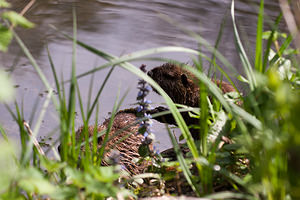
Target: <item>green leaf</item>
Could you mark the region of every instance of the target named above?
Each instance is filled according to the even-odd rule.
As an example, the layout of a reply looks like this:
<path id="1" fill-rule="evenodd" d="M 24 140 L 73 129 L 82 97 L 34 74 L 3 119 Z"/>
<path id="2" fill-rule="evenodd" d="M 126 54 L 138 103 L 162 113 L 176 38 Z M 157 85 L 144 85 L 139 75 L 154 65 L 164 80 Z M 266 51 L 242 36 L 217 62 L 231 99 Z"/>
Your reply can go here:
<path id="1" fill-rule="evenodd" d="M 33 28 L 34 26 L 34 24 L 26 19 L 26 18 L 13 11 L 7 11 L 2 14 L 2 18 L 5 19 L 9 20 L 13 25 L 19 25 L 25 28 Z"/>
<path id="2" fill-rule="evenodd" d="M 116 167 L 114 166 L 100 166 L 102 167 L 96 166 L 90 166 L 89 169 L 90 174 L 93 176 L 93 180 L 94 179 L 101 182 L 112 182 L 118 179 L 120 174 L 116 173 Z"/>
<path id="3" fill-rule="evenodd" d="M 237 50 L 238 52 L 243 65 L 242 65 L 244 69 L 247 76 L 248 82 L 251 90 L 255 90 L 254 89 L 256 86 L 256 82 L 252 67 L 248 57 L 244 48 L 241 40 L 239 35 L 235 20 L 235 5 L 234 0 L 232 0 L 231 11 L 233 26 L 234 33 Z"/>
<path id="4" fill-rule="evenodd" d="M 5 51 L 3 52 L 7 51 L 8 46 L 10 43 L 12 39 L 13 35 L 12 33 L 7 27 L 3 26 L 0 23 L 0 51 Z"/>
<path id="5" fill-rule="evenodd" d="M 50 194 L 55 192 L 56 190 L 55 186 L 50 183 L 46 178 L 44 178 L 42 173 L 38 170 L 32 167 L 31 168 L 23 169 L 21 175 L 20 181 L 19 182 L 19 186 L 25 190 L 26 191 L 31 193 L 44 194 Z"/>
<path id="6" fill-rule="evenodd" d="M 84 176 L 82 172 L 77 170 L 70 167 L 66 167 L 64 170 L 67 178 L 67 183 L 71 183 L 71 184 L 76 186 L 79 187 L 84 187 L 86 183 L 84 181 Z"/>
<path id="7" fill-rule="evenodd" d="M 284 49 L 283 55 L 288 55 L 288 56 L 292 55 L 296 55 L 300 53 L 300 51 L 297 49 L 286 49 L 285 51 Z"/>
<path id="8" fill-rule="evenodd" d="M 207 139 L 212 142 L 214 142 L 219 136 L 219 135 L 221 132 L 226 123 L 226 122 L 228 119 L 228 118 L 225 112 L 223 110 L 219 112 L 216 119 L 215 123 L 211 126 L 209 130 Z"/>
<path id="9" fill-rule="evenodd" d="M 228 144 L 224 145 L 223 149 L 227 151 L 235 151 L 239 149 L 240 147 L 241 149 L 241 145 L 239 144 Z"/>
<path id="10" fill-rule="evenodd" d="M 181 134 L 179 137 L 179 141 L 183 141 L 185 139 L 183 135 Z"/>
<path id="11" fill-rule="evenodd" d="M 236 77 L 238 78 L 237 79 L 242 82 L 246 83 L 250 83 L 249 82 L 246 78 L 241 75 L 240 75 Z"/>
<path id="12" fill-rule="evenodd" d="M 55 193 L 54 193 L 50 195 L 53 199 L 60 200 L 70 199 L 74 199 L 74 196 L 75 198 L 78 192 L 78 188 L 67 186 L 66 187 L 58 188 Z"/>
<path id="13" fill-rule="evenodd" d="M 11 5 L 4 0 L 0 0 L 0 9 L 2 7 L 3 8 L 7 8 L 11 6 Z"/>
<path id="14" fill-rule="evenodd" d="M 212 195 L 205 196 L 205 198 L 212 199 L 245 199 L 243 200 L 251 199 L 255 199 L 251 196 L 246 194 L 240 193 L 236 193 L 229 191 L 225 191 L 223 192 L 219 192 L 211 194 Z"/>
<path id="15" fill-rule="evenodd" d="M 58 172 L 67 165 L 67 164 L 63 162 L 59 162 L 45 158 L 46 157 L 41 157 L 41 162 L 42 166 L 46 168 L 48 172 Z"/>
<path id="16" fill-rule="evenodd" d="M 15 162 L 15 147 L 10 145 L 10 144 L 5 142 L 2 140 L 0 144 L 0 187 L 0 191 L 1 193 L 6 190 L 7 190 L 13 179 L 14 179 L 18 169 L 17 170 L 17 166 Z"/>
<path id="17" fill-rule="evenodd" d="M 140 146 L 138 150 L 138 152 L 141 157 L 145 157 L 149 155 L 150 155 L 150 151 L 148 145 L 144 144 L 140 145 Z"/>
<path id="18" fill-rule="evenodd" d="M 281 37 L 283 38 L 287 38 L 287 34 L 285 33 L 281 33 L 277 31 L 274 31 L 274 32 L 272 40 L 273 42 L 277 40 Z M 262 33 L 262 39 L 266 39 L 266 40 L 270 38 L 272 34 L 272 31 L 266 31 Z"/>
<path id="19" fill-rule="evenodd" d="M 268 37 L 270 37 L 272 32 L 270 31 L 266 31 L 262 33 L 262 39 L 266 39 L 266 40 L 270 38 Z"/>
<path id="20" fill-rule="evenodd" d="M 0 81 L 1 85 L 0 90 L 0 102 L 8 102 L 13 100 L 15 95 L 15 93 L 12 80 L 10 78 L 4 71 L 0 69 Z"/>

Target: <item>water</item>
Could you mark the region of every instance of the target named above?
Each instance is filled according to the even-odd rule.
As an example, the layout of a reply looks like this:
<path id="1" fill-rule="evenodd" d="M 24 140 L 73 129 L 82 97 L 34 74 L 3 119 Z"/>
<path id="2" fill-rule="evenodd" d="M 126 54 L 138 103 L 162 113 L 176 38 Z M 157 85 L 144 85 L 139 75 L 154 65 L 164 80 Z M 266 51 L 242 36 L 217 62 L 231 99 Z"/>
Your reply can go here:
<path id="1" fill-rule="evenodd" d="M 72 7 L 75 6 L 78 20 L 77 31 L 79 40 L 103 51 L 118 56 L 145 49 L 170 45 L 182 46 L 194 49 L 198 48 L 196 41 L 183 33 L 180 29 L 161 18 L 162 14 L 166 15 L 185 27 L 200 34 L 214 46 L 220 26 L 224 18 L 226 23 L 219 49 L 224 56 L 236 67 L 237 71 L 242 72 L 239 59 L 235 48 L 233 32 L 229 9 L 232 1 L 226 0 L 210 0 L 204 1 L 190 0 L 186 1 L 156 0 L 149 1 L 145 0 L 136 1 L 132 0 L 97 1 L 93 0 L 43 0 L 38 2 L 24 15 L 36 24 L 36 28 L 27 30 L 17 28 L 17 32 L 29 49 L 51 83 L 54 84 L 52 73 L 47 55 L 46 47 L 48 47 L 54 62 L 58 75 L 66 80 L 70 78 L 72 43 L 48 25 L 50 24 L 72 36 Z M 1 65 L 6 69 L 11 70 L 17 89 L 17 101 L 22 104 L 25 120 L 29 121 L 34 106 L 38 104 L 36 117 L 40 112 L 41 106 L 46 99 L 47 92 L 35 71 L 16 43 L 14 41 L 7 54 L 0 54 Z M 111 111 L 118 92 L 122 96 L 126 90 L 130 90 L 121 108 L 129 108 L 135 103 L 137 91 L 136 87 L 138 78 L 130 73 L 118 67 L 113 73 L 100 98 L 100 111 L 99 122 L 110 116 L 107 112 Z M 256 30 L 256 17 L 258 0 L 250 1 L 236 1 L 236 20 L 248 51 L 253 54 Z M 106 62 L 82 48 L 77 47 L 77 74 L 80 74 Z M 54 107 L 50 105 L 42 124 L 39 136 L 48 135 L 59 122 Z M 11 137 L 16 138 L 19 130 L 4 106 L 0 106 L 1 115 L 0 121 Z M 169 144 L 168 137 L 165 131 L 163 131 L 164 125 L 156 123 L 155 127 L 156 137 L 160 141 L 159 148 L 164 150 Z M 273 20 L 278 14 L 279 10 L 276 0 L 265 0 L 265 14 Z M 79 80 L 84 105 L 87 105 L 90 77 L 86 77 Z M 93 98 L 99 89 L 109 69 L 107 69 L 96 73 L 93 91 Z M 169 53 L 158 56 L 164 56 L 182 61 L 191 63 L 192 59 L 188 54 Z M 163 63 L 151 61 L 132 62 L 137 67 L 145 63 L 148 70 Z M 12 0 L 13 9 L 20 11 L 29 2 Z M 161 103 L 163 98 L 153 93 L 149 97 L 154 103 Z M 81 126 L 80 110 L 78 105 L 76 110 L 79 114 L 76 119 L 77 126 Z M 237 82 L 238 88 L 243 89 L 242 85 Z M 202 50 L 207 54 L 206 49 Z"/>

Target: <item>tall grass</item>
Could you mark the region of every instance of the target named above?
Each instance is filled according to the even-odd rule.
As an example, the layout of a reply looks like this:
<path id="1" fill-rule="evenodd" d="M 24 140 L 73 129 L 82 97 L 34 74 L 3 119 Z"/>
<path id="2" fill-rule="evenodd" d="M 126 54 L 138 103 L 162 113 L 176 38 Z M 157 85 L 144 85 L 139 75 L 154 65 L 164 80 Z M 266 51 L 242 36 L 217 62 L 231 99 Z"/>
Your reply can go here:
<path id="1" fill-rule="evenodd" d="M 49 62 L 52 70 L 58 95 L 56 97 L 50 92 L 38 115 L 32 135 L 28 135 L 31 130 L 32 124 L 24 126 L 22 107 L 16 102 L 14 110 L 7 107 L 19 127 L 21 148 L 20 157 L 10 146 L 8 138 L 2 148 L 12 157 L 3 156 L 0 152 L 0 162 L 15 166 L 5 176 L 0 172 L 3 177 L 3 186 L 0 190 L 0 197 L 4 199 L 24 198 L 29 199 L 48 197 L 52 199 L 103 199 L 109 197 L 131 196 L 136 197 L 130 188 L 143 190 L 143 186 L 137 186 L 131 183 L 133 178 L 124 177 L 123 172 L 116 166 L 101 166 L 106 151 L 105 144 L 110 140 L 109 135 L 113 121 L 126 95 L 115 100 L 110 120 L 106 129 L 98 134 L 98 102 L 105 86 L 113 71 L 121 67 L 149 83 L 164 99 L 170 111 L 153 114 L 154 118 L 161 115 L 171 113 L 185 140 L 190 152 L 185 159 L 175 138 L 167 126 L 180 168 L 175 173 L 182 172 L 189 186 L 196 196 L 205 196 L 211 199 L 286 199 L 299 198 L 300 181 L 295 177 L 299 176 L 298 168 L 299 136 L 298 112 L 300 112 L 299 75 L 299 66 L 293 64 L 293 55 L 285 56 L 292 40 L 291 35 L 286 38 L 271 57 L 272 48 L 280 43 L 279 39 L 275 38 L 282 15 L 277 16 L 266 44 L 264 46 L 264 0 L 260 1 L 257 25 L 255 63 L 250 63 L 239 34 L 235 19 L 234 0 L 231 6 L 231 14 L 236 46 L 246 77 L 242 79 L 248 83 L 249 93 L 243 97 L 237 89 L 236 95 L 241 106 L 234 104 L 227 94 L 223 95 L 218 85 L 213 84 L 210 78 L 203 72 L 202 59 L 206 59 L 236 88 L 228 73 L 216 64 L 216 58 L 237 77 L 235 69 L 218 50 L 218 41 L 213 48 L 205 39 L 168 18 L 163 18 L 181 29 L 196 40 L 199 46 L 209 49 L 213 56 L 209 58 L 198 50 L 170 46 L 144 50 L 117 57 L 90 46 L 77 39 L 76 17 L 75 9 L 73 13 L 73 36 L 61 33 L 73 43 L 71 74 L 69 81 L 59 80 L 50 51 L 48 51 Z M 160 86 L 146 74 L 129 62 L 148 59 L 151 55 L 166 52 L 183 52 L 197 57 L 194 61 L 195 68 L 185 65 L 180 66 L 185 70 L 191 72 L 198 80 L 200 90 L 199 109 L 186 108 L 180 109 Z M 57 160 L 51 160 L 40 151 L 35 141 L 39 131 L 40 125 L 50 101 L 55 106 L 59 120 L 59 134 L 60 152 L 54 148 L 55 143 L 51 144 L 51 148 Z M 83 104 L 77 80 L 85 76 L 92 75 L 90 88 L 93 84 L 93 73 L 106 68 L 110 68 L 94 99 L 89 91 L 87 110 Z M 106 60 L 106 63 L 82 74 L 76 75 L 76 50 L 78 45 Z M 200 142 L 192 138 L 189 128 L 179 112 L 183 110 L 193 110 L 199 121 Z M 15 38 L 41 79 L 47 91 L 53 91 L 51 85 L 23 41 L 14 33 Z M 75 102 L 79 103 L 83 124 L 82 133 L 78 139 L 75 128 Z M 164 177 L 166 165 L 176 166 L 177 163 L 165 161 L 150 172 L 161 175 L 150 175 L 168 182 Z M 231 138 L 232 144 L 225 144 L 221 149 L 222 135 Z M 98 148 L 98 137 L 104 135 L 104 144 Z M 89 124 L 93 124 L 95 128 L 91 138 L 88 130 Z M 7 139 L 4 129 L 0 126 L 1 134 Z M 95 121 L 89 122 L 94 112 L 96 116 Z M 166 60 L 151 56 L 153 60 Z M 31 116 L 36 116 L 34 108 Z M 222 33 L 221 27 L 218 40 Z M 128 185 L 126 189 L 122 184 Z"/>

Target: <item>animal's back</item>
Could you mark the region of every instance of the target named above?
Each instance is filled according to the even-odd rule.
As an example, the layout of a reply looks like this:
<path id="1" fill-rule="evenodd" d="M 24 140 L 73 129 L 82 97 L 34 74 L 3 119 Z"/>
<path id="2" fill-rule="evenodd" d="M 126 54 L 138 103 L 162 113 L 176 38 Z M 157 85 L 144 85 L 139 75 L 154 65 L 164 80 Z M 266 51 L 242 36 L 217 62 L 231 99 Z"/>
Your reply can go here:
<path id="1" fill-rule="evenodd" d="M 138 150 L 144 138 L 141 134 L 137 134 L 139 126 L 137 123 L 137 118 L 135 113 L 118 112 L 116 115 L 110 131 L 108 135 L 109 140 L 106 144 L 104 158 L 103 165 L 109 165 L 109 163 L 105 161 L 109 159 L 112 155 L 112 150 L 116 150 L 119 154 L 119 164 L 125 168 L 130 174 L 139 174 L 143 172 L 147 167 L 147 163 L 144 162 L 140 163 L 136 163 L 136 160 L 140 158 Z M 107 129 L 110 119 L 106 119 L 103 124 L 97 127 L 97 134 Z M 76 138 L 78 142 L 83 130 L 83 127 L 80 127 L 76 133 Z M 103 135 L 98 138 L 98 149 L 101 148 L 105 135 Z M 92 137 L 94 132 L 94 126 L 88 126 L 89 137 Z"/>

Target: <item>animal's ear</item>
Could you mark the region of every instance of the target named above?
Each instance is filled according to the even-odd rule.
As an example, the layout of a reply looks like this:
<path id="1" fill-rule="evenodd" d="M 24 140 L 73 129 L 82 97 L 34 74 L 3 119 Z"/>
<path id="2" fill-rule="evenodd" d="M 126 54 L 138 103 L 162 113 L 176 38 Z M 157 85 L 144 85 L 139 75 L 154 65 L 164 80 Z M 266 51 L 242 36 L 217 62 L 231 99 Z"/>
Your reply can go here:
<path id="1" fill-rule="evenodd" d="M 103 138 L 102 137 L 98 137 L 97 140 L 98 144 L 101 144 L 103 142 Z"/>
<path id="2" fill-rule="evenodd" d="M 188 87 L 189 84 L 188 77 L 184 74 L 181 75 L 181 80 L 182 84 L 186 87 Z"/>

